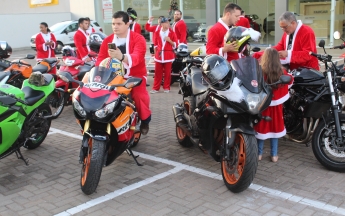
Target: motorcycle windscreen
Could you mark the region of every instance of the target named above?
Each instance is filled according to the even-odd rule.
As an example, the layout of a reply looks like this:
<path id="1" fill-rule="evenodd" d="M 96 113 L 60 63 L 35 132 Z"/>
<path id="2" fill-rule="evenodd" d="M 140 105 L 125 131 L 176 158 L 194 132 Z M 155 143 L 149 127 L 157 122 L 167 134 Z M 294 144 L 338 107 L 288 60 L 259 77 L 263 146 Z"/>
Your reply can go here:
<path id="1" fill-rule="evenodd" d="M 89 83 L 101 83 L 106 85 L 110 83 L 117 75 L 118 74 L 117 71 L 119 71 L 115 68 L 102 67 L 98 66 L 97 66 L 91 70 L 89 78 Z"/>
<path id="2" fill-rule="evenodd" d="M 249 57 L 241 58 L 240 59 L 231 61 L 231 64 L 233 68 L 236 72 L 236 77 L 241 80 L 246 89 L 253 93 L 258 93 L 262 91 L 263 81 L 263 74 L 260 66 L 257 60 L 257 59 L 254 58 L 250 56 Z"/>

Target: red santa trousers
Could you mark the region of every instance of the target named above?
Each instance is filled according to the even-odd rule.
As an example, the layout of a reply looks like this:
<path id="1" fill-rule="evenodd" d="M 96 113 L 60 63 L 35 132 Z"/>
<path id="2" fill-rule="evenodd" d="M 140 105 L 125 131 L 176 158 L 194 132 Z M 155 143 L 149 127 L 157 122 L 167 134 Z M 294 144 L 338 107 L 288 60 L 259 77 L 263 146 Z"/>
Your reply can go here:
<path id="1" fill-rule="evenodd" d="M 139 117 L 141 120 L 145 120 L 151 115 L 151 111 L 149 107 L 150 102 L 150 98 L 148 92 L 146 88 L 146 80 L 143 76 L 142 81 L 142 83 L 138 86 L 134 87 L 131 91 L 131 95 L 135 103 L 135 105 L 137 109 Z"/>
<path id="2" fill-rule="evenodd" d="M 164 80 L 163 89 L 166 90 L 170 90 L 171 74 L 171 72 L 172 62 L 164 62 L 166 63 L 155 62 L 155 72 L 154 79 L 153 90 L 155 90 L 159 91 L 163 76 L 164 73 Z"/>

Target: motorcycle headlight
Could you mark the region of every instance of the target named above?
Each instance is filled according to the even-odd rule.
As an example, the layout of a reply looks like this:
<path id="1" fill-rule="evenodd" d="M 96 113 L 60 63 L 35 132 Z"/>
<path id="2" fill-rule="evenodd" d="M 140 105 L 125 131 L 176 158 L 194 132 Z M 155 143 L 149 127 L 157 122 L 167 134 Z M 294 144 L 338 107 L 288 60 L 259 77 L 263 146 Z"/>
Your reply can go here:
<path id="1" fill-rule="evenodd" d="M 74 97 L 73 99 L 73 105 L 74 109 L 78 112 L 80 116 L 85 117 L 86 115 L 86 113 L 84 109 Z"/>
<path id="2" fill-rule="evenodd" d="M 249 91 L 243 87 L 243 88 L 241 87 L 242 90 L 244 94 L 246 103 L 248 104 L 248 109 L 249 113 L 254 114 L 254 115 L 259 113 L 262 109 L 264 107 L 262 107 L 265 103 L 267 99 L 267 95 L 263 90 L 262 92 L 258 94 L 254 94 Z"/>
<path id="3" fill-rule="evenodd" d="M 106 118 L 104 117 L 108 116 L 108 114 L 112 113 L 117 103 L 117 101 L 115 101 L 111 103 L 100 109 L 95 112 L 95 115 L 99 118 Z"/>
<path id="4" fill-rule="evenodd" d="M 254 94 L 248 94 L 246 98 L 248 104 L 249 110 L 255 110 L 258 105 L 260 102 L 260 95 Z"/>

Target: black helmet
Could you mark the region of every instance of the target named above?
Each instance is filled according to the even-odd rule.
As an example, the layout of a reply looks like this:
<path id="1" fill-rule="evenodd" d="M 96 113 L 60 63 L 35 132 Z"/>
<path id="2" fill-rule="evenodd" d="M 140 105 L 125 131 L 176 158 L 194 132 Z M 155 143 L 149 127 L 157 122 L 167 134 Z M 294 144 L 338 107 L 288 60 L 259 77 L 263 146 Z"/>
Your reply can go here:
<path id="1" fill-rule="evenodd" d="M 91 50 L 97 53 L 99 53 L 99 50 L 102 43 L 105 38 L 105 35 L 101 33 L 98 33 L 94 32 L 89 35 L 89 46 Z"/>
<path id="2" fill-rule="evenodd" d="M 249 41 L 251 37 L 248 34 L 244 35 L 242 34 L 248 29 L 240 26 L 237 27 L 233 27 L 230 29 L 228 31 L 225 36 L 226 43 L 231 43 L 235 41 L 237 42 L 238 48 L 237 52 L 241 52 L 243 48 Z"/>
<path id="3" fill-rule="evenodd" d="M 188 46 L 186 44 L 182 43 L 181 42 L 178 46 L 176 52 L 177 50 L 177 55 L 181 57 L 185 57 L 189 55 L 188 48 Z"/>
<path id="4" fill-rule="evenodd" d="M 132 8 L 128 8 L 127 11 L 128 15 L 133 19 L 135 19 L 133 20 L 137 19 L 137 12 Z"/>
<path id="5" fill-rule="evenodd" d="M 0 41 L 0 58 L 7 59 L 5 58 L 9 58 L 12 53 L 12 49 L 6 41 Z"/>
<path id="6" fill-rule="evenodd" d="M 203 79 L 216 90 L 224 90 L 229 88 L 232 83 L 234 76 L 234 72 L 231 66 L 226 59 L 220 56 L 215 54 L 210 54 L 212 55 L 207 55 L 204 59 L 202 64 L 201 67 Z"/>

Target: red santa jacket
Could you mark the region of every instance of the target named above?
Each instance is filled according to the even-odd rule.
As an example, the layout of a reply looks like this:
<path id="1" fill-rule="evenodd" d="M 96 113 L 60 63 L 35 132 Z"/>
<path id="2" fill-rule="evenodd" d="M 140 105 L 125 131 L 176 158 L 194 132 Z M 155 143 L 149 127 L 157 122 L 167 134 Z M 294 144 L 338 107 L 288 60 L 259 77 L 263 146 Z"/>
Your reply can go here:
<path id="1" fill-rule="evenodd" d="M 145 24 L 145 30 L 149 32 L 150 32 L 154 33 L 152 35 L 152 41 L 154 44 L 155 40 L 155 33 L 156 31 L 160 31 L 160 26 L 158 25 L 150 25 L 153 23 L 151 22 L 152 23 L 148 22 Z"/>
<path id="2" fill-rule="evenodd" d="M 183 43 L 187 44 L 187 27 L 185 22 L 183 21 L 185 20 L 180 20 L 178 21 L 173 24 L 173 31 L 175 32 L 177 39 L 177 43 L 178 41 L 177 45 L 181 43 Z"/>
<path id="3" fill-rule="evenodd" d="M 250 28 L 250 24 L 248 19 L 244 16 L 240 16 L 240 18 L 236 24 L 236 26 L 240 26 L 248 28 Z"/>
<path id="4" fill-rule="evenodd" d="M 35 40 L 36 48 L 37 51 L 36 60 L 40 61 L 41 60 L 45 58 L 55 57 L 55 53 L 54 50 L 56 47 L 56 39 L 53 33 L 49 33 L 46 35 L 42 33 L 38 33 Z M 53 44 L 49 46 L 46 46 L 45 43 L 49 41 L 53 41 Z"/>
<path id="5" fill-rule="evenodd" d="M 296 69 L 300 67 L 309 67 L 314 69 L 319 70 L 318 59 L 308 54 L 311 51 L 317 54 L 316 44 L 316 40 L 315 35 L 313 31 L 309 26 L 303 25 L 299 19 L 298 24 L 293 36 L 292 44 L 292 48 L 288 52 L 288 57 L 285 59 L 281 59 L 281 64 L 290 64 L 290 70 Z M 287 50 L 288 43 L 289 39 L 289 35 L 284 33 L 280 41 L 277 45 L 272 47 L 279 51 L 283 50 Z M 263 53 L 264 52 L 254 53 L 253 57 L 260 58 Z"/>
<path id="6" fill-rule="evenodd" d="M 145 61 L 146 45 L 146 40 L 142 35 L 132 31 L 128 30 L 126 41 L 126 55 L 128 59 L 128 64 L 124 63 L 124 66 L 127 70 L 125 77 L 131 76 L 138 77 L 142 78 L 147 76 Z M 98 66 L 104 59 L 109 57 L 108 52 L 108 43 L 116 43 L 116 38 L 114 33 L 104 39 L 101 45 L 99 54 L 95 65 Z"/>
<path id="7" fill-rule="evenodd" d="M 133 24 L 131 30 L 139 34 L 141 34 L 141 28 L 140 24 L 134 21 L 133 20 Z"/>
<path id="8" fill-rule="evenodd" d="M 222 49 L 224 46 L 224 37 L 227 32 L 229 28 L 220 18 L 217 23 L 209 30 L 208 35 L 208 40 L 206 46 L 206 51 L 207 55 L 212 54 L 216 54 L 222 56 L 228 60 L 229 62 L 233 60 L 239 59 L 239 55 L 238 52 L 233 52 L 223 53 Z"/>
<path id="9" fill-rule="evenodd" d="M 77 48 L 77 52 L 78 58 L 84 60 L 87 58 L 88 58 L 88 54 L 90 50 L 90 49 L 87 43 L 88 39 L 87 33 L 81 29 L 79 28 L 77 32 L 75 33 L 74 38 L 75 47 Z"/>
<path id="10" fill-rule="evenodd" d="M 165 41 L 164 38 L 161 37 L 162 28 L 160 28 L 160 30 L 155 32 L 155 48 L 157 48 L 156 51 L 154 59 L 157 62 L 163 63 L 170 62 L 174 61 L 175 57 L 174 49 L 177 47 L 177 39 L 176 35 L 170 27 L 167 31 L 168 31 L 167 37 L 168 36 L 174 43 L 174 45 L 172 45 L 168 42 Z"/>

